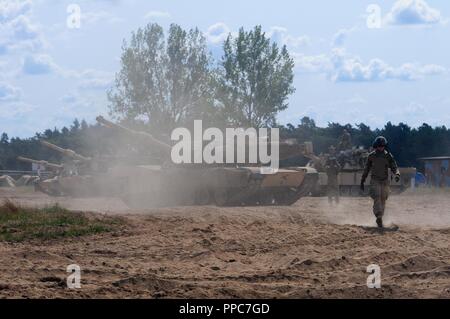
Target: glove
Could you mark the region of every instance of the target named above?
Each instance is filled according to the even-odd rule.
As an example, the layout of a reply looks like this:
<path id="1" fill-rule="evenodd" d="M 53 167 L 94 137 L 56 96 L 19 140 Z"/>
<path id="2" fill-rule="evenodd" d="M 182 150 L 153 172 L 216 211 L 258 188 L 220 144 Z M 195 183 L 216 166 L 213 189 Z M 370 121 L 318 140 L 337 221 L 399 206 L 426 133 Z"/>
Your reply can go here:
<path id="1" fill-rule="evenodd" d="M 396 174 L 395 177 L 395 182 L 397 182 L 397 184 L 400 180 L 400 174 Z"/>
<path id="2" fill-rule="evenodd" d="M 363 191 L 364 193 L 365 188 L 365 184 L 364 186 L 365 181 L 361 181 L 360 187 L 361 191 Z"/>

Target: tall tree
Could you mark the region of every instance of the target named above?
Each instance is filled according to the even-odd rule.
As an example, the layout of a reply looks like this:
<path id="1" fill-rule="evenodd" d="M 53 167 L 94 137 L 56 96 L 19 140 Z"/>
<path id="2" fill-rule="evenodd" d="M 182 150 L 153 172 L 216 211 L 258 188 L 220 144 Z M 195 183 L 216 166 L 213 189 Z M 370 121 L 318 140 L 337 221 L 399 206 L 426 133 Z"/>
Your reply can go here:
<path id="1" fill-rule="evenodd" d="M 226 120 L 233 124 L 247 127 L 274 126 L 277 113 L 287 108 L 287 99 L 295 90 L 292 84 L 294 63 L 285 46 L 280 49 L 276 43 L 272 43 L 262 30 L 260 26 L 256 26 L 252 31 L 246 32 L 242 27 L 236 37 L 229 35 L 224 44 L 224 53 L 221 63 L 222 69 L 220 98 Z"/>
<path id="2" fill-rule="evenodd" d="M 116 75 L 115 88 L 108 93 L 110 103 L 110 113 L 120 119 L 132 120 L 141 119 L 149 123 L 152 129 L 161 130 L 165 132 L 194 119 L 203 119 L 208 116 L 212 117 L 214 87 L 212 83 L 214 76 L 211 57 L 207 49 L 205 38 L 198 29 L 184 30 L 176 24 L 171 24 L 168 36 L 166 40 L 162 27 L 157 24 L 149 24 L 145 28 L 136 30 L 132 35 L 129 44 L 124 42 L 121 60 L 121 70 Z"/>
<path id="3" fill-rule="evenodd" d="M 3 144 L 8 144 L 9 140 L 9 138 L 7 134 L 6 133 L 2 133 L 0 140 L 0 143 Z"/>

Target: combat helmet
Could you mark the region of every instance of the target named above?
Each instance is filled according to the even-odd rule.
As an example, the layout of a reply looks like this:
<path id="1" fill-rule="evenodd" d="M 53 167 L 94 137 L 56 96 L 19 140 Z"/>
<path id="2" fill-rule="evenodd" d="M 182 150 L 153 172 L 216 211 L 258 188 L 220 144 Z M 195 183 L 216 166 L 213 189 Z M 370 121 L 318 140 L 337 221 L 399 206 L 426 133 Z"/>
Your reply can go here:
<path id="1" fill-rule="evenodd" d="M 374 141 L 373 144 L 373 148 L 376 148 L 382 146 L 387 147 L 388 143 L 387 139 L 386 138 L 382 136 L 378 136 Z"/>

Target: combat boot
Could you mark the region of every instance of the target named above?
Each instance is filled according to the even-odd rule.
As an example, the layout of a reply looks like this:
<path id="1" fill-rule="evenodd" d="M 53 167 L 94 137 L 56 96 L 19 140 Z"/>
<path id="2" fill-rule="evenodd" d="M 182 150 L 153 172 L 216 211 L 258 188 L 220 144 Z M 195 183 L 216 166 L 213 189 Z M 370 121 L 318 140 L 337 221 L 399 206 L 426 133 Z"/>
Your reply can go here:
<path id="1" fill-rule="evenodd" d="M 383 224 L 382 217 L 377 217 L 376 222 L 379 228 L 383 228 Z"/>

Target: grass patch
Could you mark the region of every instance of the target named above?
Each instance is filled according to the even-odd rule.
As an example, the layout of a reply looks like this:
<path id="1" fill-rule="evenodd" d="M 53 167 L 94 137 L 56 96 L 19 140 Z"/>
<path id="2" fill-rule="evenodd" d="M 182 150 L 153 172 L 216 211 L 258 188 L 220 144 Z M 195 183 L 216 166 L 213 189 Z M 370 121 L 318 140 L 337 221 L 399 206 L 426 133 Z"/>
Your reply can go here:
<path id="1" fill-rule="evenodd" d="M 114 231 L 124 223 L 122 219 L 115 217 L 99 216 L 78 212 L 70 211 L 61 207 L 57 204 L 43 208 L 32 208 L 22 207 L 6 199 L 0 206 L 0 240 L 11 242 L 20 242 L 34 239 L 47 240 L 52 239 L 76 237 Z"/>

